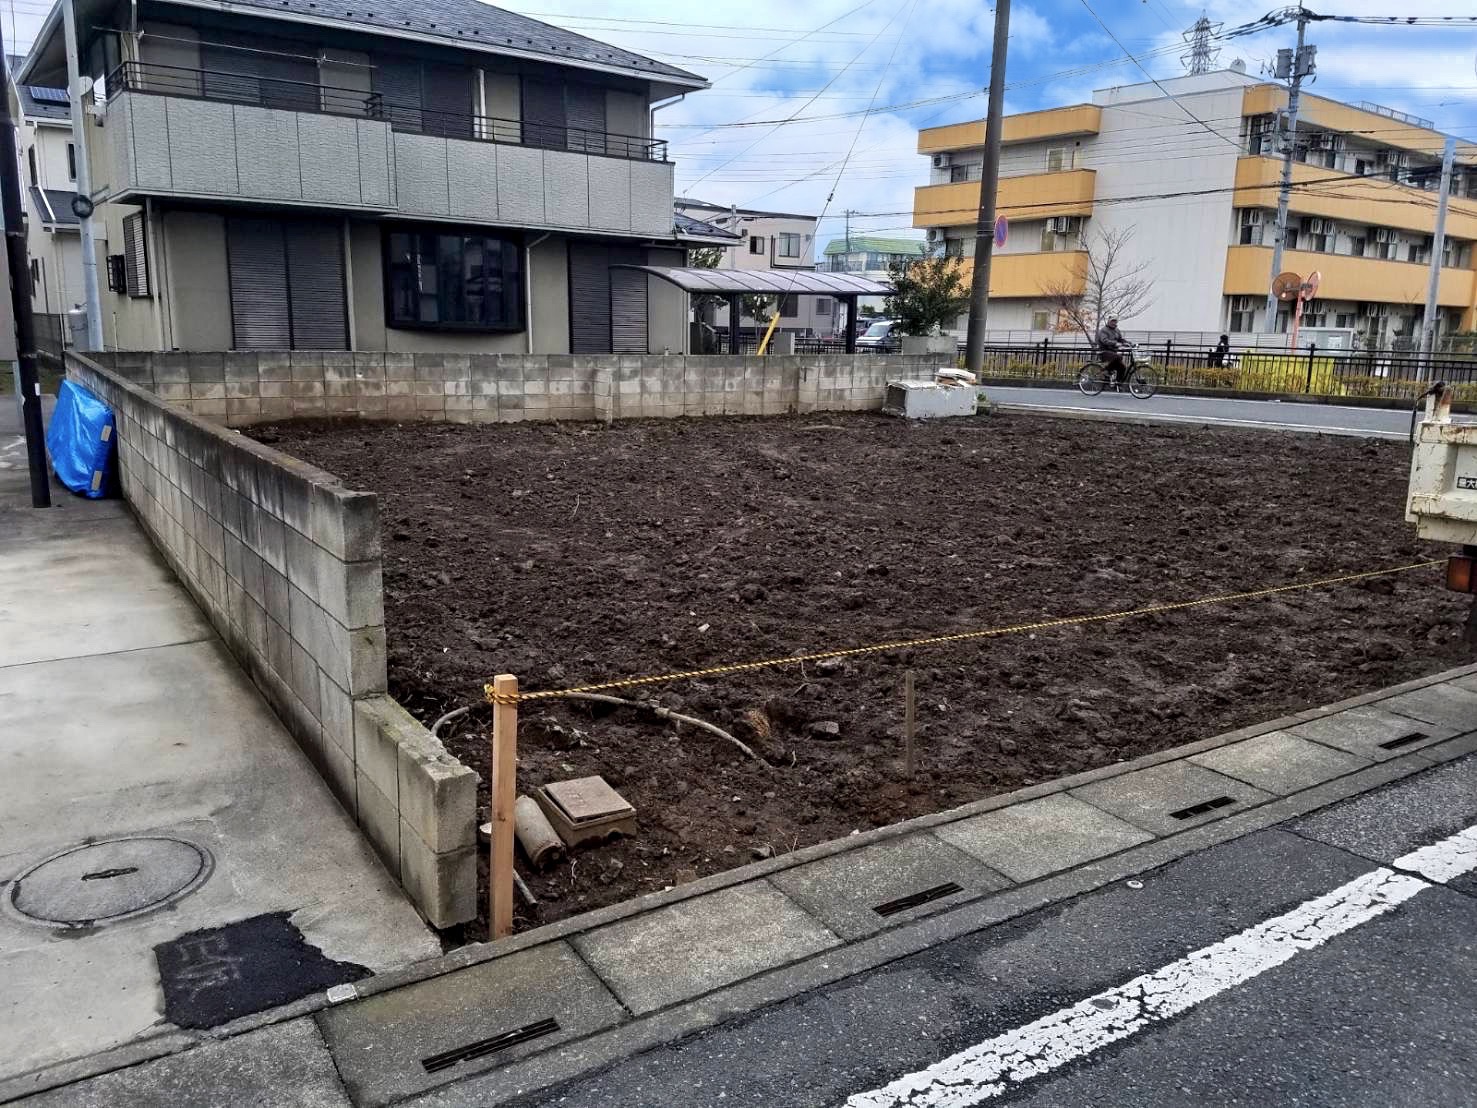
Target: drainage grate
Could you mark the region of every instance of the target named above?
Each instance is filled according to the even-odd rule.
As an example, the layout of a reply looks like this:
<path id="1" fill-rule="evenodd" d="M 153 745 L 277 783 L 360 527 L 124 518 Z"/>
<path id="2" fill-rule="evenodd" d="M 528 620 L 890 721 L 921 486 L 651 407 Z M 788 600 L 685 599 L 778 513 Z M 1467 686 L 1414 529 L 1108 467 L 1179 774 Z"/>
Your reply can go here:
<path id="1" fill-rule="evenodd" d="M 1395 750 L 1429 737 L 1424 732 L 1414 731 L 1378 744 L 1379 748 L 1385 750 Z"/>
<path id="2" fill-rule="evenodd" d="M 460 1063 L 489 1055 L 518 1044 L 530 1041 L 558 1031 L 561 1027 L 556 1019 L 548 1018 L 533 1024 L 489 1038 L 480 1040 L 422 1059 L 423 1068 L 428 1073 L 435 1073 L 452 1067 Z"/>
<path id="3" fill-rule="evenodd" d="M 874 912 L 880 916 L 886 917 L 962 891 L 962 886 L 951 881 L 943 884 L 883 903 L 874 907 Z"/>
<path id="4" fill-rule="evenodd" d="M 1228 796 L 1220 796 L 1203 802 L 1169 813 L 1170 819 L 1183 820 L 1208 813 L 1235 803 L 1235 798 Z"/>

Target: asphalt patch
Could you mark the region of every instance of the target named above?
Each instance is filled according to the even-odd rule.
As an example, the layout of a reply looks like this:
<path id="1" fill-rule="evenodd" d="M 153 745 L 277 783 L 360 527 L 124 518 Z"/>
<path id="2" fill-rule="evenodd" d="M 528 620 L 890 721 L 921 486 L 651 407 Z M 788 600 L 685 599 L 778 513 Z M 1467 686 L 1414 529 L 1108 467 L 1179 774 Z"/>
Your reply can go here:
<path id="1" fill-rule="evenodd" d="M 179 1027 L 197 1029 L 209 1028 L 292 1001 L 319 990 L 368 977 L 372 971 L 361 965 L 329 959 L 291 923 L 287 912 L 268 913 L 219 927 L 189 932 L 154 947 L 165 1000 L 165 1018 Z"/>

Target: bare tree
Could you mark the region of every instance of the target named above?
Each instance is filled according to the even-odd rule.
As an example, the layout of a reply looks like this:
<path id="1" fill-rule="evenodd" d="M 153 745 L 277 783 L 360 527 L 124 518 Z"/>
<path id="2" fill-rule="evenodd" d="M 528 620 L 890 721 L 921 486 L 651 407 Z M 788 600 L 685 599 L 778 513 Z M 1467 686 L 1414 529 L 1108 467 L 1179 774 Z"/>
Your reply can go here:
<path id="1" fill-rule="evenodd" d="M 1093 229 L 1083 241 L 1083 249 L 1075 258 L 1069 276 L 1042 284 L 1041 291 L 1056 310 L 1060 329 L 1080 331 L 1091 344 L 1103 322 L 1113 317 L 1125 321 L 1145 311 L 1153 302 L 1153 282 L 1150 261 L 1134 261 L 1128 255 L 1128 247 L 1132 239 L 1132 229 Z"/>

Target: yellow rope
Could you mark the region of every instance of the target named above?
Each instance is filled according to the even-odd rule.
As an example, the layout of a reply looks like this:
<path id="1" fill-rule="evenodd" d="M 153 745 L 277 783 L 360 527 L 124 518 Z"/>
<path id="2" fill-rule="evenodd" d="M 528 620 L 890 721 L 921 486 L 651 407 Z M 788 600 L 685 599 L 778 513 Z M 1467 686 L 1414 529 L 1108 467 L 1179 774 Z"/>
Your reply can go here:
<path id="1" fill-rule="evenodd" d="M 493 704 L 559 698 L 577 694 L 602 692 L 835 659 L 962 642 L 1056 628 L 1140 617 L 1344 584 L 1444 565 L 1444 560 L 1432 560 L 1394 568 L 1348 574 L 1312 581 L 1171 603 L 1156 604 L 1124 611 L 1055 618 L 995 628 L 963 632 L 709 667 L 700 669 L 621 679 L 557 690 L 523 692 L 510 696 L 496 694 L 491 683 L 485 686 L 486 699 Z"/>

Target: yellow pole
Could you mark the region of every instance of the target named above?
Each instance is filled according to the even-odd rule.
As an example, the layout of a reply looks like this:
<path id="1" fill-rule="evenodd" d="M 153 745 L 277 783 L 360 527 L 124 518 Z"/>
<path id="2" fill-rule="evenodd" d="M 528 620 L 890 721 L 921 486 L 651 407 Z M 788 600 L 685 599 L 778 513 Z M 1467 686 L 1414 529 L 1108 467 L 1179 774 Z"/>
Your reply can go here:
<path id="1" fill-rule="evenodd" d="M 489 935 L 493 940 L 511 935 L 513 930 L 513 895 L 517 744 L 517 707 L 518 679 L 511 675 L 498 675 L 493 684 L 495 698 L 491 756 L 490 801 L 491 832 L 488 877 L 489 901 Z"/>
<path id="2" fill-rule="evenodd" d="M 768 345 L 779 321 L 781 308 L 783 303 L 783 295 L 779 295 L 771 322 L 758 348 L 757 353 L 762 356 L 766 353 Z"/>

